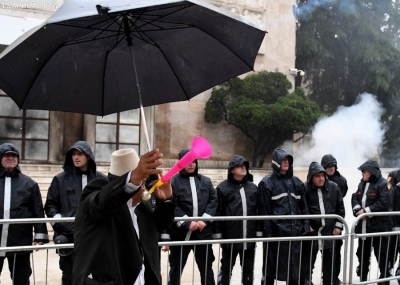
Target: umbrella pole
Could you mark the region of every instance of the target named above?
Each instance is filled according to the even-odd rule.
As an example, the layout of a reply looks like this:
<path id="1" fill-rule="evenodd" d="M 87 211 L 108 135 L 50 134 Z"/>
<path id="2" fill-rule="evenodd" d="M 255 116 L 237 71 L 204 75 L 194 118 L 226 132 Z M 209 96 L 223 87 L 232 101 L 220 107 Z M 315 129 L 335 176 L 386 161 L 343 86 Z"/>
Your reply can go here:
<path id="1" fill-rule="evenodd" d="M 134 58 L 133 47 L 132 45 L 129 45 L 129 48 L 132 61 L 134 69 L 135 76 L 138 92 L 140 103 L 140 111 L 143 129 L 145 135 L 147 146 L 147 150 L 149 151 L 151 150 L 149 137 L 147 127 L 144 111 L 143 107 L 142 102 L 141 92 L 138 78 L 135 60 Z"/>

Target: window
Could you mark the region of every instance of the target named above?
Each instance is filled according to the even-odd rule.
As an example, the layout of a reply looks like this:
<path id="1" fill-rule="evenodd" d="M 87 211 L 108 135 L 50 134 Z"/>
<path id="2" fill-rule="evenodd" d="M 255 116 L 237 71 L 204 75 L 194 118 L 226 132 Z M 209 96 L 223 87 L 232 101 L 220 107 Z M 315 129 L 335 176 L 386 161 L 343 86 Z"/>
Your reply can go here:
<path id="1" fill-rule="evenodd" d="M 48 141 L 49 135 L 49 111 L 33 110 L 19 110 L 18 106 L 4 92 L 0 90 L 0 124 L 3 128 L 0 128 L 0 144 L 8 142 L 14 144 L 20 152 L 20 159 L 27 160 L 31 160 L 48 161 L 48 149 L 49 145 Z"/>
<path id="2" fill-rule="evenodd" d="M 97 117 L 96 124 L 96 162 L 109 162 L 112 152 L 118 149 L 125 148 L 134 148 L 139 154 L 140 132 L 140 113 L 139 109 L 135 109 L 115 114 L 108 115 L 104 117 Z"/>

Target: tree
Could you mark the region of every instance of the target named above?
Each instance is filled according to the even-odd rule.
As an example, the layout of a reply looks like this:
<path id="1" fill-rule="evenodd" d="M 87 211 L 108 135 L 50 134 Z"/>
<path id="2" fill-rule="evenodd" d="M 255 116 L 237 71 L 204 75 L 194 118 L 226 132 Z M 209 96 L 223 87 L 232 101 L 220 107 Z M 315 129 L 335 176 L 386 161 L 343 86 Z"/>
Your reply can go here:
<path id="1" fill-rule="evenodd" d="M 398 101 L 393 104 L 393 111 L 391 115 L 387 118 L 386 123 L 387 131 L 386 131 L 382 150 L 381 157 L 381 165 L 387 167 L 399 167 L 398 162 L 400 159 L 400 116 L 400 100 L 396 100 Z"/>
<path id="2" fill-rule="evenodd" d="M 212 94 L 205 107 L 205 122 L 217 124 L 223 120 L 241 130 L 253 143 L 252 167 L 256 167 L 258 162 L 258 167 L 262 167 L 266 155 L 270 153 L 278 146 L 288 140 L 292 140 L 294 133 L 300 132 L 306 134 L 310 128 L 315 124 L 320 114 L 319 108 L 317 104 L 307 99 L 302 88 L 297 88 L 294 92 L 289 94 L 288 90 L 292 88 L 292 84 L 288 80 L 284 74 L 277 72 L 271 72 L 264 71 L 249 75 L 243 79 L 235 78 L 228 81 L 218 87 L 213 89 Z"/>
<path id="3" fill-rule="evenodd" d="M 309 91 L 308 97 L 318 103 L 322 110 L 332 113 L 341 105 L 348 106 L 354 104 L 358 95 L 364 92 L 375 94 L 386 110 L 381 120 L 390 125 L 391 133 L 387 133 L 384 149 L 385 156 L 396 151 L 395 146 L 398 141 L 392 134 L 394 130 L 400 128 L 397 119 L 396 107 L 400 97 L 400 53 L 398 49 L 400 41 L 400 0 L 392 0 L 369 1 L 361 0 L 326 0 L 316 1 L 298 0 L 297 4 L 296 63 L 296 67 L 307 72 L 303 82 Z M 315 5 L 310 9 L 311 3 Z M 395 132 L 400 133 L 400 129 Z"/>
<path id="4" fill-rule="evenodd" d="M 385 34 L 382 29 L 387 23 L 387 13 L 398 14 L 391 4 L 391 0 L 386 0 L 370 2 L 359 0 L 355 1 L 330 1 L 331 5 L 319 6 L 309 15 L 299 14 L 296 38 L 296 67 L 306 71 L 305 82 L 310 91 L 309 97 L 318 103 L 321 109 L 333 113 L 339 105 L 349 106 L 353 104 L 360 93 L 367 92 L 377 95 L 379 100 L 385 108 L 391 108 L 391 92 L 400 86 L 397 79 L 400 66 L 400 53 L 394 46 L 392 41 L 388 40 L 388 29 Z M 343 2 L 352 2 L 352 9 L 344 10 Z M 298 2 L 300 12 L 302 6 L 307 5 L 307 1 L 302 0 Z M 394 30 L 393 25 L 390 30 Z"/>

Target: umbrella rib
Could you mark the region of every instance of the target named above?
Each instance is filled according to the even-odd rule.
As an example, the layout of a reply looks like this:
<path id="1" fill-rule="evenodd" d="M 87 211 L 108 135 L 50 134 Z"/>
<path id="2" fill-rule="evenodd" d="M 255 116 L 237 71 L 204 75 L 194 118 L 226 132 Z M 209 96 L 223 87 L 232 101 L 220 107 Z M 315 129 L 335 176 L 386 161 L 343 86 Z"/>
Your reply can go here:
<path id="1" fill-rule="evenodd" d="M 228 47 L 222 42 L 217 38 L 216 38 L 204 30 L 198 27 L 188 25 L 188 28 L 193 27 L 194 27 L 200 30 L 204 33 L 213 38 L 217 41 L 227 49 L 238 58 L 247 65 L 250 69 L 254 71 L 253 67 L 248 64 L 245 62 L 243 60 L 239 55 Z M 146 25 L 151 24 L 157 27 L 159 27 L 152 22 L 156 21 L 163 22 L 158 19 L 160 19 L 167 16 L 168 15 L 175 13 L 178 11 L 185 9 L 188 7 L 190 7 L 195 4 L 188 4 L 188 5 L 170 13 L 163 15 L 158 18 L 153 20 L 149 23 L 150 22 L 145 22 L 147 23 L 143 25 Z M 188 24 L 180 23 L 178 24 L 186 25 Z M 162 29 L 164 28 L 160 27 L 158 28 Z M 177 24 L 179 23 L 175 23 L 173 24 Z M 142 27 L 138 27 L 139 29 Z M 144 21 L 143 17 L 142 20 Z M 148 32 L 147 29 L 146 32 Z M 146 35 L 147 37 L 149 36 L 147 35 Z"/>
<path id="2" fill-rule="evenodd" d="M 189 3 L 191 4 L 181 4 L 174 7 L 173 8 L 179 7 L 180 8 L 169 13 L 161 15 L 156 15 L 159 16 L 154 19 L 146 19 L 142 17 L 143 14 L 146 16 L 150 16 L 152 15 L 148 14 L 140 13 L 139 17 L 135 16 L 135 13 L 132 13 L 131 11 L 130 16 L 131 14 L 133 18 L 137 19 L 135 22 L 140 19 L 141 20 L 146 23 L 140 26 L 135 26 L 139 28 L 140 30 L 143 26 L 152 25 L 160 29 L 164 30 L 166 29 L 162 27 L 155 24 L 154 22 L 158 21 L 164 23 L 168 23 L 177 24 L 177 23 L 169 22 L 164 22 L 159 20 L 170 15 L 178 12 L 194 5 L 195 4 Z M 186 24 L 178 23 L 179 24 L 186 25 L 188 24 Z M 171 8 L 169 7 L 168 7 L 169 10 Z M 166 9 L 168 9 L 167 8 L 163 8 Z M 148 31 L 150 30 L 145 30 Z"/>
<path id="3" fill-rule="evenodd" d="M 23 106 L 23 105 L 27 98 L 34 84 L 41 73 L 43 69 L 49 61 L 58 51 L 59 50 L 63 47 L 63 44 L 61 44 L 58 48 L 53 51 L 49 57 L 47 57 L 43 64 L 40 68 L 38 72 L 35 74 L 35 78 L 32 81 L 32 82 L 29 87 L 28 91 L 24 97 L 24 98 L 19 106 L 20 109 L 24 109 Z"/>
<path id="4" fill-rule="evenodd" d="M 104 28 L 100 28 L 88 26 L 88 27 L 76 25 L 69 24 L 54 23 L 50 25 L 54 25 L 63 26 L 77 28 L 81 29 L 85 29 L 93 31 L 99 31 L 104 32 L 102 31 L 117 32 L 114 30 L 104 30 Z"/>
<path id="5" fill-rule="evenodd" d="M 93 38 L 84 40 L 71 42 L 67 43 L 64 44 L 64 46 L 74 45 L 83 43 L 90 42 L 94 41 L 99 40 L 110 38 L 112 38 L 116 36 L 114 35 L 109 35 L 111 36 L 106 36 L 97 38 Z M 118 35 L 122 33 L 117 33 Z"/>
<path id="6" fill-rule="evenodd" d="M 181 87 L 181 88 L 185 95 L 187 100 L 189 100 L 190 99 L 187 94 L 183 85 L 176 73 L 174 69 L 170 63 L 168 59 L 163 51 L 160 46 L 156 43 L 147 35 L 147 36 L 150 40 L 154 42 L 155 47 L 158 48 L 161 53 L 166 61 L 168 65 L 174 74 L 178 82 Z"/>
<path id="7" fill-rule="evenodd" d="M 228 50 L 243 62 L 247 66 L 251 69 L 250 70 L 254 71 L 253 67 L 245 62 L 244 61 L 239 55 L 228 47 L 222 42 L 217 38 L 216 38 L 213 36 L 209 34 L 209 33 L 198 27 L 194 27 L 200 30 L 204 33 L 206 34 L 217 41 Z"/>
<path id="8" fill-rule="evenodd" d="M 106 68 L 109 55 L 112 51 L 123 39 L 123 36 L 120 40 L 118 37 L 120 34 L 122 27 L 122 25 L 120 25 L 117 23 L 119 27 L 119 30 L 117 34 L 116 40 L 114 45 L 110 47 L 106 53 L 105 60 L 103 68 L 103 80 L 102 85 L 103 83 L 102 92 L 102 101 L 101 112 L 102 116 L 103 116 L 105 112 L 104 107 L 105 109 L 105 87 L 104 89 L 105 84 Z M 113 17 L 109 17 L 115 22 L 116 22 L 114 18 Z"/>
<path id="9" fill-rule="evenodd" d="M 108 23 L 110 24 L 108 25 L 101 31 L 99 31 L 101 32 L 92 39 L 95 39 L 103 33 L 103 32 L 108 31 L 109 31 L 108 28 L 109 27 L 113 24 L 112 23 Z M 121 29 L 121 27 L 113 17 L 110 16 L 111 19 L 116 23 L 118 24 L 116 25 L 119 25 L 119 32 Z"/>

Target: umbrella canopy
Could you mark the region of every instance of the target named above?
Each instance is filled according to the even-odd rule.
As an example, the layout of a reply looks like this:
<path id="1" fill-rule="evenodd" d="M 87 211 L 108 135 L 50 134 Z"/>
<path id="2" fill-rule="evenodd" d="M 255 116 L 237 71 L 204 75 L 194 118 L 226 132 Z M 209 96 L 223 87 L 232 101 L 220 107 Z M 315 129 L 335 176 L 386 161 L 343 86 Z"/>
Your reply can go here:
<path id="1" fill-rule="evenodd" d="M 16 103 L 22 109 L 52 110 L 83 113 L 103 116 L 109 114 L 137 108 L 143 106 L 186 100 L 229 79 L 252 70 L 257 53 L 264 37 L 265 32 L 246 20 L 228 11 L 198 0 L 185 1 L 169 0 L 112 0 L 68 0 L 50 17 L 48 21 L 25 34 L 0 54 L 0 89 L 4 90 Z"/>

